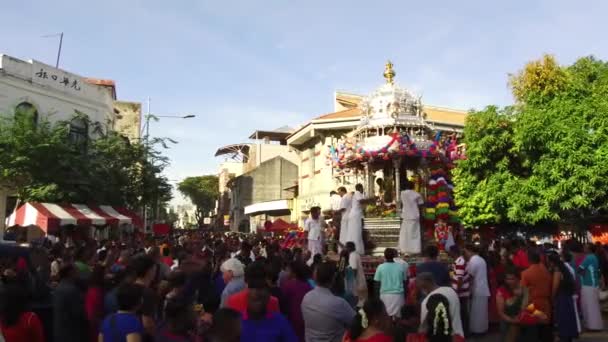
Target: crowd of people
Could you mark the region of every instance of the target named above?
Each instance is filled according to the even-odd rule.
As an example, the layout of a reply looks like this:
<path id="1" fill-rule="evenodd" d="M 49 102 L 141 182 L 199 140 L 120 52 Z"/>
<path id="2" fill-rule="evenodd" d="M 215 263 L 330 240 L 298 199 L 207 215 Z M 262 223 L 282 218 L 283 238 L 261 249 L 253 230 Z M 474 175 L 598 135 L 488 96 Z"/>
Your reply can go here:
<path id="1" fill-rule="evenodd" d="M 32 248 L 29 254 L 3 258 L 1 264 L 0 331 L 5 341 L 62 341 L 211 341 L 220 342 L 243 341 L 360 341 L 368 342 L 403 341 L 453 341 L 487 333 L 494 322 L 499 326 L 505 341 L 553 341 L 556 335 L 560 341 L 571 341 L 584 330 L 603 330 L 598 294 L 608 279 L 608 259 L 605 247 L 571 241 L 565 242 L 559 252 L 555 246 L 502 240 L 487 247 L 469 244 L 449 248 L 452 263 L 439 259 L 439 249 L 434 245 L 425 246 L 424 259 L 412 268 L 396 249 L 386 249 L 383 263 L 378 266 L 372 280 L 366 281 L 361 258 L 355 242 L 347 241 L 340 250 L 328 250 L 327 244 L 283 249 L 278 240 L 251 235 L 197 232 L 168 238 L 143 240 L 134 238 L 97 242 L 92 240 L 66 244 L 62 241 Z M 519 315 L 531 306 L 543 314 L 533 324 L 523 324 Z M 311 218 L 317 221 L 319 213 L 313 212 Z"/>

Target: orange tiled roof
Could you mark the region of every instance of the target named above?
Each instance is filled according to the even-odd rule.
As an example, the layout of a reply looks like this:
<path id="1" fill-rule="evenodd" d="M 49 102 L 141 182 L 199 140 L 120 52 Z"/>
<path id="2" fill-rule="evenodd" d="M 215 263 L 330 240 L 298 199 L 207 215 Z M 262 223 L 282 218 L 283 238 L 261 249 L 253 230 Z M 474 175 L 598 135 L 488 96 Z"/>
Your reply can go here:
<path id="1" fill-rule="evenodd" d="M 106 79 L 85 78 L 84 77 L 85 82 L 94 85 L 111 88 L 112 94 L 113 99 L 116 100 L 116 86 L 115 81 Z"/>
<path id="2" fill-rule="evenodd" d="M 105 79 L 85 78 L 85 81 L 90 84 L 104 86 L 110 86 L 115 87 L 115 81 L 106 79 Z"/>
<path id="3" fill-rule="evenodd" d="M 425 106 L 424 111 L 427 115 L 427 120 L 439 123 L 450 124 L 464 126 L 465 119 L 468 114 L 466 111 L 455 110 L 437 107 L 429 106 Z"/>
<path id="4" fill-rule="evenodd" d="M 321 120 L 342 119 L 353 118 L 353 119 L 358 117 L 361 115 L 361 111 L 357 108 L 352 108 L 340 111 L 326 114 L 320 116 L 314 119 L 315 120 Z"/>

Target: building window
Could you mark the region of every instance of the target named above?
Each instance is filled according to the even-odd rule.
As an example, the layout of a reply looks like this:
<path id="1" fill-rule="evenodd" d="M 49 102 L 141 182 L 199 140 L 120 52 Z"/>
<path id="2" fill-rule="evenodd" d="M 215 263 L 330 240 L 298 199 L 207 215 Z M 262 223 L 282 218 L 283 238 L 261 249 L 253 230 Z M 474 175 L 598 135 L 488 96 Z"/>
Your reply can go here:
<path id="1" fill-rule="evenodd" d="M 15 109 L 15 117 L 16 119 L 22 117 L 29 117 L 34 126 L 36 126 L 38 122 L 38 113 L 35 107 L 30 103 L 26 102 L 21 102 Z"/>
<path id="2" fill-rule="evenodd" d="M 76 148 L 82 152 L 86 151 L 88 140 L 88 124 L 84 119 L 80 118 L 75 118 L 70 122 L 69 133 L 69 140 Z"/>

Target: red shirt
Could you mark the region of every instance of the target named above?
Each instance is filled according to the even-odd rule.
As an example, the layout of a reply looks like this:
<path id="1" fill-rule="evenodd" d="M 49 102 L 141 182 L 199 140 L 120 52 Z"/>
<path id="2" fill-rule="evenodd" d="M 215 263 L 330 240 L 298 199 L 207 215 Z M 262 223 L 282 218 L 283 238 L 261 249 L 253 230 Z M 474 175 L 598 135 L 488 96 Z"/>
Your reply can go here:
<path id="1" fill-rule="evenodd" d="M 171 267 L 173 264 L 173 258 L 169 257 L 163 257 L 161 258 L 161 262 L 162 262 L 168 266 Z"/>
<path id="2" fill-rule="evenodd" d="M 25 312 L 20 317 L 16 325 L 8 327 L 3 324 L 1 326 L 2 333 L 6 342 L 20 342 L 24 341 L 33 342 L 44 342 L 45 340 L 42 325 L 37 315 L 32 312 Z"/>
<path id="3" fill-rule="evenodd" d="M 245 289 L 229 297 L 226 303 L 226 307 L 233 309 L 241 313 L 247 313 L 247 301 L 248 297 L 249 289 Z M 278 298 L 271 296 L 266 309 L 268 313 L 280 313 Z"/>
<path id="4" fill-rule="evenodd" d="M 90 287 L 87 291 L 85 297 L 85 309 L 90 326 L 89 330 L 90 332 L 90 341 L 94 342 L 98 340 L 98 329 L 103 320 L 104 313 L 103 310 L 103 301 L 104 297 L 103 292 L 100 288 L 96 287 Z"/>
<path id="5" fill-rule="evenodd" d="M 513 256 L 513 257 L 512 261 L 515 267 L 522 269 L 527 269 L 530 265 L 528 260 L 527 253 L 522 249 L 520 249 L 516 251 L 516 252 Z"/>
<path id="6" fill-rule="evenodd" d="M 354 340 L 351 339 L 348 332 L 347 332 L 343 340 L 349 342 L 391 342 L 393 341 L 393 337 L 383 333 L 378 333 L 365 339 L 361 338 Z"/>

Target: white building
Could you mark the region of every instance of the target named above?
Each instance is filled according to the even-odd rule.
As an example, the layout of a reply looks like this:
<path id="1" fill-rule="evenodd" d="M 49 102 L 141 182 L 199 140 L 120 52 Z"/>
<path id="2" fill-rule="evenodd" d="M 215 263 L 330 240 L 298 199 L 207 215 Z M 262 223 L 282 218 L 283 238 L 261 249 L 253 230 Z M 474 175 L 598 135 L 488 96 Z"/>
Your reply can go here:
<path id="1" fill-rule="evenodd" d="M 24 61 L 0 53 L 0 115 L 13 115 L 16 110 L 24 110 L 33 111 L 36 122 L 45 119 L 52 123 L 62 121 L 70 122 L 70 136 L 76 139 L 93 139 L 100 134 L 113 130 L 125 131 L 125 135 L 132 139 L 138 138 L 139 127 L 141 120 L 141 106 L 136 103 L 116 102 L 116 87 L 113 81 L 84 78 L 75 74 L 34 60 Z M 12 191 L 0 188 L 0 233 L 4 228 L 7 200 L 7 196 L 11 195 Z M 85 115 L 90 119 L 90 125 L 80 118 L 75 117 Z"/>
<path id="2" fill-rule="evenodd" d="M 114 109 L 115 91 L 112 83 L 99 85 L 99 80 L 92 81 L 77 75 L 33 60 L 24 61 L 5 55 L 0 55 L 0 113 L 9 114 L 19 107 L 27 107 L 35 109 L 39 119 L 45 118 L 52 122 L 61 121 L 69 121 L 78 113 L 86 114 L 93 123 L 99 123 L 105 132 L 113 127 L 114 119 Z"/>

